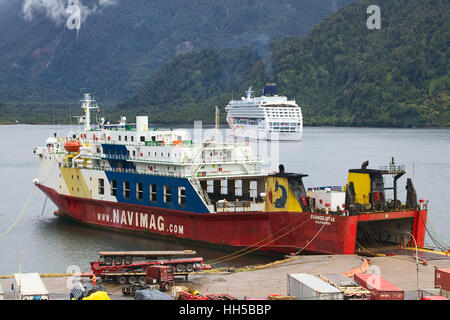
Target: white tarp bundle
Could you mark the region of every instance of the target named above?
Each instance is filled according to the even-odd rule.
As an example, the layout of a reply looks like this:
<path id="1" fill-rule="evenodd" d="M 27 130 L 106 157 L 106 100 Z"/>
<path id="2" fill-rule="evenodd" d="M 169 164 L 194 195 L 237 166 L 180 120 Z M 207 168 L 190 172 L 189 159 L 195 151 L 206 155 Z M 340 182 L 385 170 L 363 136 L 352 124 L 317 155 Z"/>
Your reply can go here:
<path id="1" fill-rule="evenodd" d="M 17 289 L 23 297 L 28 296 L 48 296 L 49 293 L 38 273 L 15 273 L 14 276 L 16 283 Z"/>

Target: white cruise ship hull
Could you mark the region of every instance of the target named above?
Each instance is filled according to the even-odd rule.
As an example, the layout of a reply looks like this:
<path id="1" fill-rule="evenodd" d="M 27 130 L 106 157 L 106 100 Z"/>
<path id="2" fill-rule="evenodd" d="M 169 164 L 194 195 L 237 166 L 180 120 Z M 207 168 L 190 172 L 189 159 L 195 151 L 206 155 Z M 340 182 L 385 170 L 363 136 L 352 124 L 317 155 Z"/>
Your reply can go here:
<path id="1" fill-rule="evenodd" d="M 247 138 L 263 140 L 279 140 L 296 141 L 301 140 L 302 136 L 302 130 L 295 132 L 281 132 L 271 131 L 265 128 L 261 128 L 257 126 L 246 125 L 242 125 L 234 126 L 231 123 L 230 126 L 234 136 L 242 138 Z"/>
<path id="2" fill-rule="evenodd" d="M 267 140 L 286 140 L 297 141 L 302 139 L 303 121 L 301 109 L 294 100 L 289 100 L 284 96 L 278 96 L 276 86 L 273 82 L 264 86 L 262 96 L 253 98 L 251 86 L 247 92 L 247 97 L 243 97 L 239 100 L 231 100 L 225 109 L 227 113 L 227 121 L 235 137 L 240 137 Z"/>

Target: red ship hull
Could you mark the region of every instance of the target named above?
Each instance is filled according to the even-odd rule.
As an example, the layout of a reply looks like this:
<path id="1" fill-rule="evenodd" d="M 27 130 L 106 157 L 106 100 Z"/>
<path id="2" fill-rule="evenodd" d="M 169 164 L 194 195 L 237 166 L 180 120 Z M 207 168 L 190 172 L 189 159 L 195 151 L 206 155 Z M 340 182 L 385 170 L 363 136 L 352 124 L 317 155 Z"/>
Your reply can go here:
<path id="1" fill-rule="evenodd" d="M 61 214 L 82 223 L 97 227 L 106 228 L 118 231 L 131 231 L 197 241 L 213 245 L 237 247 L 252 247 L 256 250 L 265 250 L 288 254 L 293 252 L 331 254 L 354 254 L 357 236 L 358 223 L 365 221 L 391 221 L 395 224 L 399 220 L 410 219 L 413 233 L 418 245 L 422 247 L 424 244 L 427 210 L 371 213 L 349 216 L 341 216 L 315 213 L 287 212 L 246 212 L 201 214 L 178 211 L 151 208 L 142 206 L 74 197 L 60 194 L 52 189 L 38 184 L 39 188 L 48 195 L 58 208 Z"/>

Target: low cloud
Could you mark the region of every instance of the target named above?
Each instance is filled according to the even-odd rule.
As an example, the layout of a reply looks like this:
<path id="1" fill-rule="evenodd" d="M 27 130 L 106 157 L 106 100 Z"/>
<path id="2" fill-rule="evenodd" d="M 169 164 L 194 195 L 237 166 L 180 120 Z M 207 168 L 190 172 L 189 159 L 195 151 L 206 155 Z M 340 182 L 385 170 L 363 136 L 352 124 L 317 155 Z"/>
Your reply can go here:
<path id="1" fill-rule="evenodd" d="M 46 17 L 53 21 L 58 25 L 65 23 L 71 12 L 68 8 L 72 6 L 76 6 L 80 9 L 81 17 L 81 22 L 84 22 L 89 15 L 104 7 L 117 4 L 119 0 L 96 0 L 97 2 L 91 7 L 83 5 L 82 0 L 23 0 L 22 11 L 23 17 L 25 20 L 32 21 L 36 13 L 44 13 Z"/>

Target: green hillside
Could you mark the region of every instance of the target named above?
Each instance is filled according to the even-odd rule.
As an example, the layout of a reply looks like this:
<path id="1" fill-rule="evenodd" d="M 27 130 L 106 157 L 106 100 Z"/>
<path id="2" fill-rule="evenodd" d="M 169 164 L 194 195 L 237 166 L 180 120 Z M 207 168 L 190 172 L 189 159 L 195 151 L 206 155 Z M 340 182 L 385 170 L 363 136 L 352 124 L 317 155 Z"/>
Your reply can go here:
<path id="1" fill-rule="evenodd" d="M 232 0 L 228 1 L 208 0 L 116 0 L 114 5 L 99 6 L 100 0 L 81 0 L 82 5 L 93 10 L 95 4 L 98 8 L 86 17 L 78 33 L 65 27 L 66 17 L 48 15 L 45 10 L 34 10 L 32 19 L 26 20 L 22 11 L 23 0 L 0 0 L 0 83 L 0 101 L 15 103 L 77 101 L 84 92 L 90 92 L 101 102 L 118 102 L 133 97 L 154 72 L 174 57 L 208 48 L 222 49 L 227 48 L 239 48 L 256 43 L 260 48 L 260 54 L 266 54 L 264 47 L 270 38 L 306 34 L 313 26 L 333 13 L 336 9 L 354 0 Z M 62 1 L 36 1 L 36 3 L 67 3 Z"/>
<path id="2" fill-rule="evenodd" d="M 258 48 L 250 47 L 239 50 L 208 50 L 179 57 L 164 66 L 134 98 L 120 106 L 117 112 L 140 113 L 149 114 L 152 121 L 165 122 L 189 122 L 196 119 L 213 121 L 213 106 L 218 105 L 223 109 L 231 97 L 240 97 L 250 85 L 259 90 L 266 81 L 277 81 L 280 93 L 296 100 L 303 109 L 305 125 L 391 126 L 450 126 L 449 90 L 450 32 L 450 20 L 448 6 L 445 0 L 418 0 L 378 1 L 381 11 L 381 30 L 369 30 L 365 24 L 369 15 L 365 11 L 372 2 L 363 0 L 347 6 L 318 25 L 304 38 L 290 37 L 273 41 L 270 45 L 271 59 L 260 59 Z"/>

